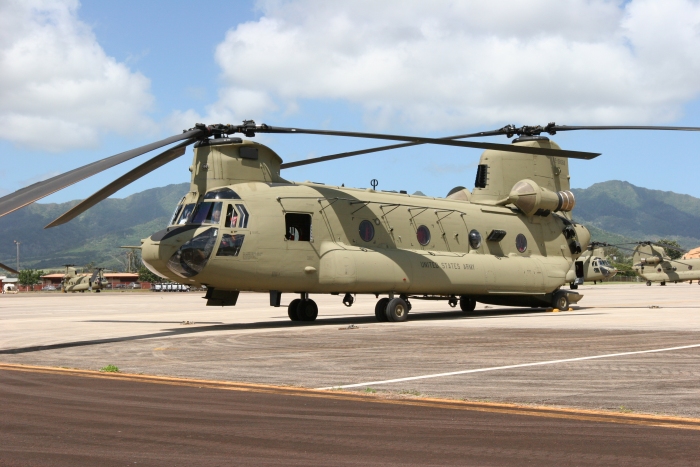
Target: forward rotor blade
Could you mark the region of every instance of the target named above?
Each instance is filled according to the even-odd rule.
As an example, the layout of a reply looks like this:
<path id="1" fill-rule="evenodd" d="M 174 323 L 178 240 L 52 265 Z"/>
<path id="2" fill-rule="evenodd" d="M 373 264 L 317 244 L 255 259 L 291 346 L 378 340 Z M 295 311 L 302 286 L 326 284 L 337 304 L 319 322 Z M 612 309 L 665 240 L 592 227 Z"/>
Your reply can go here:
<path id="1" fill-rule="evenodd" d="M 4 269 L 10 272 L 11 273 L 15 274 L 19 274 L 19 272 L 10 267 L 5 265 L 1 263 L 0 264 L 0 268 Z"/>
<path id="2" fill-rule="evenodd" d="M 198 128 L 189 131 L 112 156 L 83 166 L 41 182 L 36 183 L 0 198 L 0 217 L 12 212 L 71 185 L 105 170 L 163 146 L 177 142 L 184 139 L 195 138 L 206 131 Z"/>
<path id="3" fill-rule="evenodd" d="M 505 144 L 456 141 L 449 139 L 429 138 L 409 136 L 339 131 L 272 127 L 264 124 L 251 128 L 241 127 L 240 131 L 247 134 L 260 133 L 303 134 L 310 134 L 330 136 L 341 136 L 363 138 L 393 140 L 414 143 L 432 144 L 494 150 L 530 154 L 583 159 L 593 159 L 601 154 L 594 153 L 541 148 L 535 148 Z"/>
<path id="4" fill-rule="evenodd" d="M 424 143 L 403 143 L 399 144 L 383 146 L 361 150 L 341 153 L 298 161 L 281 164 L 281 169 L 291 168 L 306 165 L 333 160 L 376 152 L 426 144 Z M 451 136 L 439 139 L 459 139 L 472 137 L 496 135 L 501 134 L 498 130 L 491 132 L 485 132 L 468 134 Z"/>
<path id="5" fill-rule="evenodd" d="M 68 222 L 124 187 L 162 166 L 185 154 L 186 146 L 195 142 L 197 138 L 190 138 L 152 158 L 115 180 L 69 210 L 47 225 L 45 228 L 51 228 Z"/>

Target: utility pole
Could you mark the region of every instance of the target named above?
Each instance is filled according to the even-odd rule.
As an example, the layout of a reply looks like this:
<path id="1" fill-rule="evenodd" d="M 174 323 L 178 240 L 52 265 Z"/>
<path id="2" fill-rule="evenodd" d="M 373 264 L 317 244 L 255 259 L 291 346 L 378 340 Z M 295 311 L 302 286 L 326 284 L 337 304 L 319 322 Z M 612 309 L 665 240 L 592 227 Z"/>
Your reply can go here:
<path id="1" fill-rule="evenodd" d="M 20 269 L 20 246 L 21 242 L 14 240 L 15 245 L 16 243 L 16 248 L 17 252 L 16 254 L 17 270 L 19 273 Z"/>

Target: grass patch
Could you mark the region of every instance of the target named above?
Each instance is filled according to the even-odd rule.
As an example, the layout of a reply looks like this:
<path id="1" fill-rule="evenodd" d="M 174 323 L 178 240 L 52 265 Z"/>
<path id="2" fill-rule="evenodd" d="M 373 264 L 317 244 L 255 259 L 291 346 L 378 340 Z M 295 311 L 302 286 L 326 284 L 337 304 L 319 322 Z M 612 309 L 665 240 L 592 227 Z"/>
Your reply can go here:
<path id="1" fill-rule="evenodd" d="M 103 372 L 107 372 L 116 373 L 120 372 L 119 368 L 116 366 L 111 364 L 101 368 L 100 369 L 99 371 Z"/>
<path id="2" fill-rule="evenodd" d="M 370 387 L 366 387 L 364 391 L 366 393 L 376 393 L 377 391 L 377 390 Z"/>
<path id="3" fill-rule="evenodd" d="M 402 390 L 398 392 L 400 393 L 398 394 L 403 395 L 420 396 L 422 395 L 419 391 L 415 390 Z"/>
<path id="4" fill-rule="evenodd" d="M 619 412 L 624 413 L 632 413 L 633 411 L 633 410 L 629 408 L 624 406 L 620 406 L 619 408 Z"/>

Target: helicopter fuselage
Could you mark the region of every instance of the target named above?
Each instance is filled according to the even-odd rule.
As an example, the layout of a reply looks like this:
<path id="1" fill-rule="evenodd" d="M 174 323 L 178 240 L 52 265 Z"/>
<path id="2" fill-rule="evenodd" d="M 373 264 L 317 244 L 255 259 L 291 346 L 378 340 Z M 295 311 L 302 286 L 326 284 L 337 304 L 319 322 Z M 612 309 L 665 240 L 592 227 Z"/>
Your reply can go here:
<path id="1" fill-rule="evenodd" d="M 563 215 L 527 216 L 515 207 L 493 204 L 476 204 L 467 200 L 436 198 L 399 193 L 331 186 L 315 183 L 292 183 L 275 176 L 275 154 L 260 144 L 245 142 L 195 150 L 191 190 L 180 203 L 169 227 L 142 241 L 142 257 L 147 266 L 160 275 L 181 283 L 222 291 L 245 291 L 309 293 L 349 293 L 458 296 L 467 295 L 483 302 L 526 306 L 548 303 L 553 292 L 572 279 L 570 269 L 574 258 L 563 232 L 568 224 L 586 245 L 590 237 L 585 227 L 572 223 Z M 254 148 L 260 152 L 256 160 L 234 156 L 241 148 Z M 235 180 L 229 175 L 246 171 L 259 180 Z M 241 165 L 226 169 L 225 165 L 237 162 Z M 256 175 L 254 161 L 262 167 Z"/>

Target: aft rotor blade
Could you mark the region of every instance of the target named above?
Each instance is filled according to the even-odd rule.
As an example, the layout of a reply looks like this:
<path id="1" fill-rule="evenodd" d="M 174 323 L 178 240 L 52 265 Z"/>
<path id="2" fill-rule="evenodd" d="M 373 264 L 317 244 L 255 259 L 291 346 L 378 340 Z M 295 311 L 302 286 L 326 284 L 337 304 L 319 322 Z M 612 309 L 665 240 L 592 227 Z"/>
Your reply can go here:
<path id="1" fill-rule="evenodd" d="M 688 127 L 666 126 L 579 126 L 557 125 L 553 125 L 547 128 L 557 132 L 560 131 L 587 130 L 649 130 L 672 131 L 700 131 L 700 127 Z"/>
<path id="2" fill-rule="evenodd" d="M 41 182 L 26 187 L 0 198 L 0 217 L 12 212 L 60 190 L 105 170 L 163 146 L 201 135 L 205 130 L 197 128 L 189 131 L 112 156 L 83 166 Z"/>
<path id="3" fill-rule="evenodd" d="M 69 210 L 47 225 L 45 228 L 51 228 L 68 222 L 124 187 L 153 171 L 179 157 L 185 154 L 186 147 L 196 141 L 196 138 L 190 138 L 152 158 L 115 180 Z"/>
<path id="4" fill-rule="evenodd" d="M 15 274 L 19 274 L 19 272 L 12 268 L 1 263 L 0 264 L 0 268 L 4 269 L 11 273 Z"/>
<path id="5" fill-rule="evenodd" d="M 468 142 L 445 139 L 371 133 L 324 130 L 272 127 L 264 124 L 251 128 L 241 127 L 241 132 L 249 132 L 246 134 L 259 133 L 302 134 L 309 134 L 331 136 L 339 136 L 402 141 L 414 143 L 432 144 L 495 150 L 528 154 L 587 159 L 593 159 L 601 154 L 594 153 L 543 148 L 538 148 L 505 144 Z"/>

